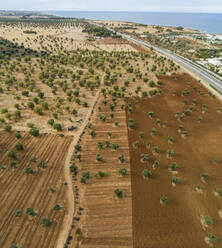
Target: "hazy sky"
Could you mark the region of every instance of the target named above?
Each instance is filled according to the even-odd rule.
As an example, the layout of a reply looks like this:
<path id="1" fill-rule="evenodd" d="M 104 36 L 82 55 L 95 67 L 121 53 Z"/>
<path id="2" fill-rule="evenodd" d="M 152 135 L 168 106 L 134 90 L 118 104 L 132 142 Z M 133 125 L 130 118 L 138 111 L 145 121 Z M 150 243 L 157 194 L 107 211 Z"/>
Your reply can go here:
<path id="1" fill-rule="evenodd" d="M 0 9 L 13 10 L 85 10 L 89 10 L 126 11 L 164 11 L 197 12 L 218 12 L 222 13 L 222 0 L 183 0 L 185 1 L 177 0 L 0 0 Z"/>

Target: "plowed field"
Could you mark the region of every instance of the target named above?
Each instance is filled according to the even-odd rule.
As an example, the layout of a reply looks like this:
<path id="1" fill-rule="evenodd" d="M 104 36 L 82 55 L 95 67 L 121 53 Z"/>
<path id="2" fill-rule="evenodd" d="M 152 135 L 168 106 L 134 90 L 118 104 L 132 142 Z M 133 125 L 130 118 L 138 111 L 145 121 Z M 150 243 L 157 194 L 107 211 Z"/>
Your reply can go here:
<path id="1" fill-rule="evenodd" d="M 136 100 L 128 99 L 132 104 L 132 113 L 127 113 L 127 118 L 133 118 L 135 123 L 135 128 L 128 131 L 129 137 L 132 192 L 133 239 L 135 248 L 172 248 L 176 247 L 187 248 L 207 247 L 204 239 L 210 232 L 218 237 L 217 247 L 221 246 L 221 239 L 222 221 L 218 213 L 222 206 L 222 198 L 214 195 L 215 189 L 222 189 L 222 132 L 219 127 L 222 123 L 222 115 L 217 110 L 222 104 L 208 94 L 207 90 L 189 76 L 187 75 L 182 75 L 177 78 L 166 76 L 158 77 L 164 84 L 160 87 L 165 93 L 161 96 L 156 96 L 150 99 L 137 99 L 138 103 L 136 105 Z M 204 230 L 201 224 L 201 218 L 209 215 L 214 223 Z M 173 175 L 169 170 L 169 164 L 175 161 L 179 166 L 177 174 Z M 180 122 L 175 116 L 176 112 L 180 112 L 180 115 L 191 106 L 191 110 Z M 146 180 L 141 176 L 144 169 L 152 171 L 152 178 Z M 178 125 L 183 125 L 188 134 L 184 139 L 178 131 Z M 149 154 L 149 159 L 147 163 L 141 163 L 140 158 L 140 154 Z M 160 199 L 163 195 L 168 197 L 169 202 L 166 206 L 160 205 Z M 201 173 L 207 173 L 211 176 L 205 184 L 201 180 Z M 175 151 L 175 156 L 169 160 L 166 156 L 166 152 L 170 149 Z M 175 187 L 172 186 L 171 179 L 176 176 L 180 179 L 180 183 Z M 152 151 L 154 146 L 158 146 L 160 150 L 159 155 L 153 155 Z M 160 163 L 159 167 L 154 170 L 152 165 L 157 159 Z M 137 140 L 140 142 L 137 150 L 131 145 Z M 145 137 L 141 139 L 137 136 L 139 132 L 145 132 Z M 168 144 L 168 136 L 172 136 L 174 140 L 173 144 Z M 151 129 L 156 128 L 156 136 L 151 136 Z M 195 189 L 199 184 L 203 192 L 202 194 Z M 219 158 L 219 163 L 215 165 L 214 160 L 215 156 Z M 151 119 L 148 115 L 149 112 L 153 112 L 155 116 Z M 185 89 L 189 94 L 182 96 L 181 94 Z M 167 121 L 167 127 L 162 127 L 163 121 Z M 147 149 L 146 144 L 149 140 L 151 147 Z M 158 118 L 161 122 L 160 126 L 156 124 Z M 200 116 L 204 119 L 199 123 L 198 120 Z M 203 110 L 203 104 L 207 104 L 204 112 Z"/>
<path id="2" fill-rule="evenodd" d="M 68 210 L 66 207 L 66 199 L 65 195 L 67 186 L 64 183 L 64 163 L 67 150 L 71 142 L 71 137 L 60 138 L 55 135 L 46 134 L 42 134 L 38 137 L 34 138 L 27 134 L 23 133 L 22 138 L 18 141 L 13 134 L 2 133 L 0 135 L 0 165 L 6 169 L 0 169 L 0 247 L 8 248 L 11 243 L 23 248 L 55 247 L 59 233 Z M 17 168 L 11 168 L 9 165 L 9 160 L 6 155 L 8 150 L 12 150 L 17 142 L 23 143 L 24 151 L 17 151 Z M 39 168 L 36 163 L 29 162 L 31 156 L 35 156 L 38 161 L 42 161 L 48 166 L 44 169 Z M 49 218 L 51 222 L 51 227 L 41 227 L 40 220 L 44 217 Z M 31 217 L 26 214 L 26 208 L 33 208 L 36 214 L 36 217 Z M 25 173 L 23 169 L 30 166 L 35 172 L 33 175 Z M 52 209 L 55 204 L 59 204 L 63 209 L 56 211 Z M 20 211 L 20 217 L 13 216 L 16 210 Z M 53 188 L 55 192 L 51 193 L 49 188 Z"/>

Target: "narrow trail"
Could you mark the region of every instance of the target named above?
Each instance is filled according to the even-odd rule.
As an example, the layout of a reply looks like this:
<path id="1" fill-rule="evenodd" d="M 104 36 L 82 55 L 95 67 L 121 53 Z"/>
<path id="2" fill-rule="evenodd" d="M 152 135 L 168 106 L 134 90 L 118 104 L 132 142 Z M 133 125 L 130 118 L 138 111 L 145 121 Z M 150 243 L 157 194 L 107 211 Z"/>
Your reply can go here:
<path id="1" fill-rule="evenodd" d="M 93 102 L 90 108 L 89 109 L 84 121 L 79 129 L 75 134 L 75 136 L 72 142 L 69 147 L 66 157 L 64 168 L 64 176 L 65 180 L 67 183 L 67 193 L 66 191 L 67 196 L 68 214 L 65 218 L 64 222 L 62 226 L 62 230 L 60 232 L 56 247 L 57 248 L 63 248 L 69 233 L 70 227 L 72 223 L 72 221 L 74 210 L 74 195 L 72 185 L 72 181 L 69 169 L 69 165 L 74 151 L 74 146 L 77 144 L 87 125 L 95 107 L 99 98 L 100 93 L 101 89 L 104 85 L 104 78 L 105 74 L 103 74 L 102 77 L 100 86 L 96 94 Z"/>

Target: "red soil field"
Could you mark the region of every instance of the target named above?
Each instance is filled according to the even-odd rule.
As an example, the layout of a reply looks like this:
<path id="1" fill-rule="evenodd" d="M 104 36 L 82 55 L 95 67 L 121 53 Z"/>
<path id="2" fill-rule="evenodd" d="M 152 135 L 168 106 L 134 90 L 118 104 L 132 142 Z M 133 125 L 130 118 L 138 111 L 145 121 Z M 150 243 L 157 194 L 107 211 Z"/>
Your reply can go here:
<path id="1" fill-rule="evenodd" d="M 55 247 L 65 216 L 67 213 L 65 193 L 67 185 L 64 185 L 64 163 L 67 150 L 71 142 L 72 138 L 68 137 L 61 138 L 56 135 L 42 134 L 38 137 L 34 138 L 26 133 L 22 133 L 22 137 L 18 142 L 12 132 L 11 134 L 1 132 L 0 147 L 0 164 L 7 169 L 0 169 L 0 247 L 5 248 L 13 244 L 23 248 Z M 18 158 L 17 163 L 17 168 L 14 169 L 9 167 L 9 161 L 6 155 L 7 151 L 12 149 L 17 142 L 23 143 L 24 151 L 17 151 L 16 153 Z M 36 164 L 29 161 L 31 156 L 35 156 L 38 161 L 44 161 L 47 165 L 47 169 L 39 169 Z M 40 225 L 40 219 L 46 217 L 52 221 L 51 226 L 45 228 Z M 31 219 L 26 213 L 26 208 L 33 208 L 37 215 Z M 25 167 L 30 167 L 37 172 L 33 175 L 27 175 L 24 171 Z M 63 207 L 58 212 L 52 209 L 56 203 Z M 13 216 L 16 210 L 21 211 L 20 217 L 14 218 Z M 54 189 L 54 193 L 50 193 L 50 187 Z"/>
<path id="2" fill-rule="evenodd" d="M 128 98 L 127 101 L 132 103 L 132 113 L 127 112 L 127 118 L 133 118 L 135 123 L 135 128 L 128 131 L 129 139 L 132 192 L 133 247 L 138 248 L 172 248 L 176 247 L 187 248 L 207 247 L 204 239 L 210 232 L 218 237 L 217 247 L 221 247 L 222 241 L 222 220 L 217 213 L 222 207 L 222 198 L 214 195 L 215 189 L 222 189 L 222 132 L 219 127 L 222 123 L 222 115 L 216 111 L 222 104 L 211 96 L 206 89 L 188 75 L 180 75 L 179 77 L 159 76 L 163 83 L 160 89 L 164 92 L 162 96 L 158 96 L 148 99 L 134 99 Z M 172 174 L 168 169 L 171 162 L 176 162 L 179 166 L 177 177 L 181 179 L 180 184 L 175 187 L 171 185 Z M 201 216 L 210 216 L 213 221 L 213 226 L 204 230 L 201 224 Z M 183 113 L 192 104 L 193 110 L 186 116 L 182 122 L 178 121 L 175 117 L 176 112 Z M 152 171 L 152 178 L 147 180 L 143 179 L 142 172 L 145 168 Z M 177 130 L 179 125 L 183 125 L 188 134 L 187 138 L 183 138 Z M 143 153 L 149 154 L 149 159 L 147 163 L 140 163 L 140 154 Z M 175 150 L 175 156 L 171 159 L 167 159 L 166 152 L 169 148 Z M 156 123 L 156 118 L 168 122 L 167 127 L 159 127 Z M 208 182 L 204 183 L 201 180 L 201 173 L 209 173 L 210 177 Z M 162 196 L 167 196 L 169 200 L 169 204 L 164 206 L 159 203 Z M 160 152 L 158 156 L 152 155 L 152 150 L 154 146 L 159 146 Z M 152 165 L 155 160 L 160 161 L 160 166 L 155 170 L 152 169 Z M 181 96 L 182 91 L 186 88 L 191 91 L 189 96 Z M 203 193 L 198 193 L 195 189 L 198 184 L 202 187 Z M 157 132 L 156 136 L 150 136 L 151 128 L 155 128 Z M 168 144 L 168 136 L 172 136 L 175 140 L 173 144 Z M 139 147 L 136 149 L 131 145 L 137 140 L 140 142 Z M 206 104 L 207 108 L 206 112 L 202 114 L 202 104 Z M 141 139 L 137 134 L 141 131 L 145 133 L 145 137 Z M 220 161 L 218 165 L 214 164 L 214 157 L 218 157 Z M 154 118 L 150 119 L 148 115 L 150 111 L 154 112 Z M 151 142 L 151 148 L 147 149 L 145 145 L 147 141 Z M 199 116 L 203 116 L 203 121 L 199 124 L 197 120 Z M 195 98 L 197 103 L 193 105 L 191 100 Z M 176 96 L 171 95 L 174 89 L 176 92 Z M 198 90 L 202 91 L 203 95 L 199 95 Z M 187 103 L 183 103 L 186 98 Z M 192 83 L 188 85 L 187 81 Z M 193 89 L 195 85 L 197 89 Z"/>

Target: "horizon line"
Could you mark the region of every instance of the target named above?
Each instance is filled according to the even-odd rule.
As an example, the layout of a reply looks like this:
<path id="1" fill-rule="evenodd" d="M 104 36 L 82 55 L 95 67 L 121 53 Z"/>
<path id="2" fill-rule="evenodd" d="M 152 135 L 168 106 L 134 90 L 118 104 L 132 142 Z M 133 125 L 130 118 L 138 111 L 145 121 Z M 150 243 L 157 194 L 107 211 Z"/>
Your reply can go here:
<path id="1" fill-rule="evenodd" d="M 31 12 L 44 12 L 53 11 L 60 12 L 58 11 L 71 12 L 73 11 L 78 12 L 130 12 L 134 13 L 138 12 L 143 13 L 184 13 L 201 14 L 222 14 L 222 12 L 215 12 L 199 11 L 201 12 L 195 11 L 178 11 L 154 10 L 144 10 L 146 11 L 138 10 L 135 11 L 131 10 L 20 10 L 4 9 L 0 9 L 0 11 L 16 11 L 20 12 L 24 11 Z"/>

